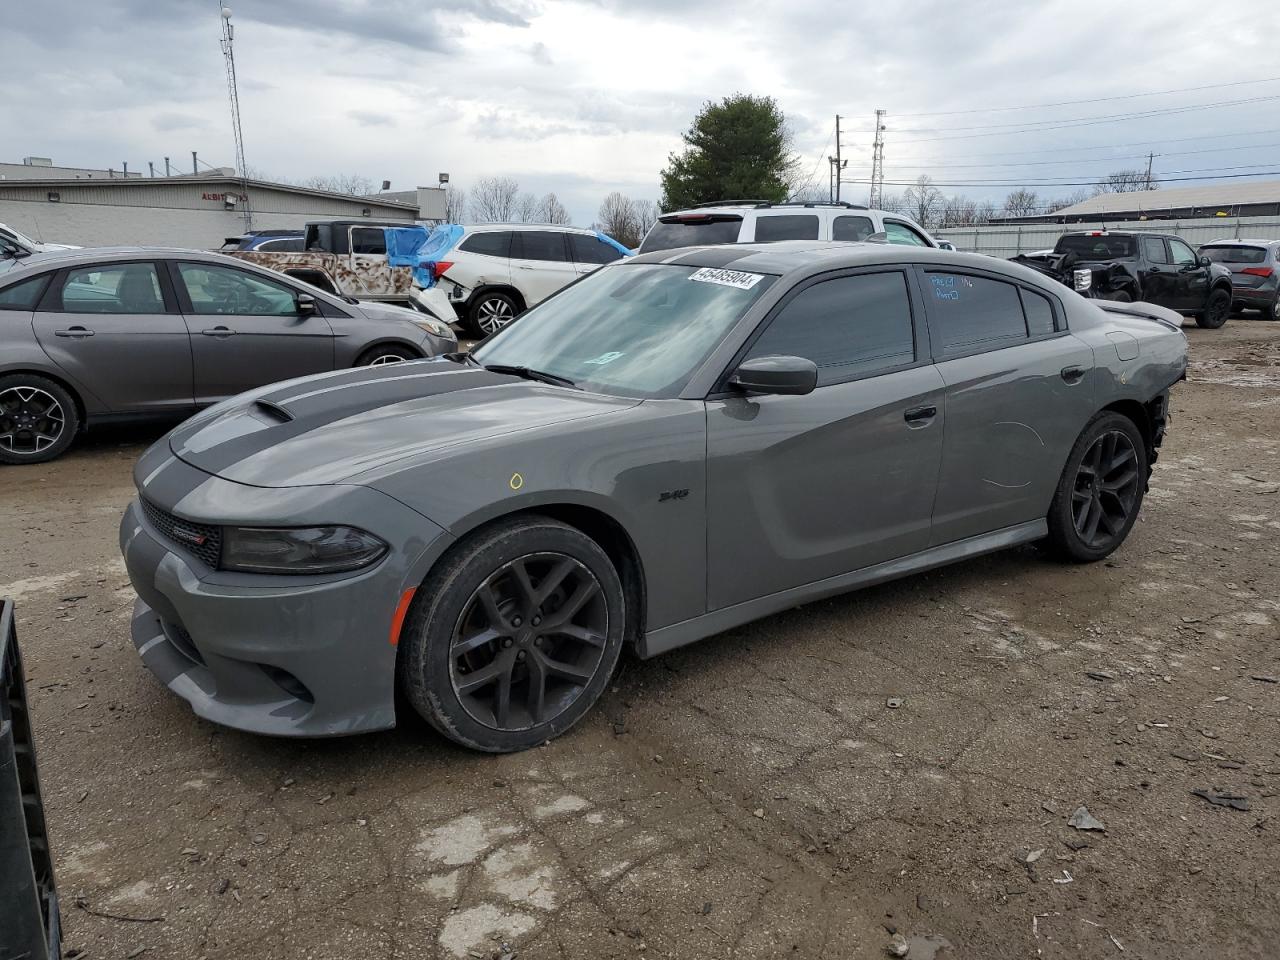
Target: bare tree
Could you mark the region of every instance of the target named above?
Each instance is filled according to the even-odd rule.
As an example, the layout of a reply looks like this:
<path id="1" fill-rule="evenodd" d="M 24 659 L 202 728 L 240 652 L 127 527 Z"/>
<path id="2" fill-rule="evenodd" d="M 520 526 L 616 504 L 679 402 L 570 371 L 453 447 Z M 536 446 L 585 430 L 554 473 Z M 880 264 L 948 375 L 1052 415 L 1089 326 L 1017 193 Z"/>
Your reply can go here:
<path id="1" fill-rule="evenodd" d="M 633 201 L 619 192 L 615 191 L 605 197 L 598 211 L 598 228 L 627 247 L 636 247 L 642 237 L 639 228 L 639 218 Z"/>
<path id="2" fill-rule="evenodd" d="M 635 214 L 638 237 L 642 240 L 657 221 L 659 213 L 657 204 L 653 200 L 642 199 L 633 201 L 633 209 Z"/>
<path id="3" fill-rule="evenodd" d="M 1033 215 L 1038 207 L 1038 197 L 1036 193 L 1025 188 L 1021 188 L 1010 193 L 1004 201 L 1003 212 L 1011 217 L 1021 217 Z"/>
<path id="4" fill-rule="evenodd" d="M 527 223 L 539 222 L 539 202 L 533 194 L 528 192 L 522 192 L 516 200 L 514 220 L 518 222 Z"/>
<path id="5" fill-rule="evenodd" d="M 945 228 L 972 225 L 976 222 L 977 204 L 965 196 L 958 194 L 943 200 L 938 226 Z"/>
<path id="6" fill-rule="evenodd" d="M 1053 213 L 1082 202 L 1094 195 L 1093 193 L 1085 189 L 1079 189 L 1066 196 L 1058 198 L 1048 202 L 1045 207 L 1045 213 Z"/>
<path id="7" fill-rule="evenodd" d="M 302 185 L 314 189 L 356 196 L 365 196 L 373 194 L 376 188 L 375 183 L 368 178 L 357 174 L 343 174 L 330 176 L 313 176 L 304 181 Z"/>
<path id="8" fill-rule="evenodd" d="M 1149 180 L 1146 171 L 1138 169 L 1114 171 L 1097 184 L 1098 192 L 1103 193 L 1117 193 L 1134 192 L 1158 189 L 1158 182 L 1153 179 Z"/>
<path id="9" fill-rule="evenodd" d="M 450 185 L 445 188 L 445 223 L 458 224 L 466 218 L 467 202 L 467 195 L 465 190 Z"/>
<path id="10" fill-rule="evenodd" d="M 539 201 L 536 217 L 539 222 L 558 225 L 571 225 L 571 216 L 554 192 L 550 192 Z"/>
<path id="11" fill-rule="evenodd" d="M 926 174 L 921 174 L 915 184 L 905 190 L 902 199 L 905 210 L 923 227 L 928 228 L 933 225 L 943 204 L 942 194 L 933 185 L 932 178 Z"/>
<path id="12" fill-rule="evenodd" d="M 477 223 L 494 222 L 511 222 L 515 220 L 518 212 L 519 183 L 513 179 L 508 177 L 486 177 L 476 182 L 471 191 L 469 206 L 472 220 Z"/>
<path id="13" fill-rule="evenodd" d="M 998 212 L 996 206 L 990 201 L 982 201 L 976 205 L 974 212 L 973 225 L 983 225 L 989 223 L 992 219 L 996 217 Z"/>

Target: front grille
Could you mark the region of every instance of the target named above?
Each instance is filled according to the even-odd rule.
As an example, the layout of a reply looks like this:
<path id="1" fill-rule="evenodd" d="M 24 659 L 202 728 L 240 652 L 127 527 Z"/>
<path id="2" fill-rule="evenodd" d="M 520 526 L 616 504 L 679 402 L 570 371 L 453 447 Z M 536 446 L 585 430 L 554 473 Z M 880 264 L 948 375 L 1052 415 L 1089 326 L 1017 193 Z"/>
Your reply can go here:
<path id="1" fill-rule="evenodd" d="M 220 556 L 222 534 L 221 527 L 197 523 L 178 517 L 159 508 L 143 497 L 141 503 L 147 519 L 164 537 L 197 557 L 210 567 L 217 568 Z"/>

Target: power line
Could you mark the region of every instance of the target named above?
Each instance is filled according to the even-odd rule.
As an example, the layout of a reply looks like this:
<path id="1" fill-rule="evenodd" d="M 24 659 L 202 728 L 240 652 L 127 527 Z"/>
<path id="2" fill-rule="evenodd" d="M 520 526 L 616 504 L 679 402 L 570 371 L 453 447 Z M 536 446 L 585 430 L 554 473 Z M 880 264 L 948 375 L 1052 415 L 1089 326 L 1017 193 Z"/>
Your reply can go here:
<path id="1" fill-rule="evenodd" d="M 952 164 L 944 161 L 924 162 L 913 165 L 896 163 L 894 167 L 916 170 L 939 170 L 980 169 L 998 167 L 1018 167 L 1047 166 L 1073 164 L 1113 163 L 1124 160 L 1143 160 L 1149 157 L 1147 153 L 1090 158 L 1080 158 L 1056 160 L 997 162 L 978 164 Z M 1280 142 L 1272 143 L 1182 151 L 1173 151 L 1162 153 L 1165 157 L 1194 155 L 1212 153 L 1232 152 L 1244 149 L 1256 149 L 1280 147 Z"/>
<path id="2" fill-rule="evenodd" d="M 916 117 L 949 116 L 1003 112 L 1030 109 L 1036 109 L 1092 103 L 1109 102 L 1155 96 L 1274 82 L 1280 81 L 1280 77 L 1247 80 L 1130 94 L 1046 103 L 949 111 L 925 112 L 896 114 L 900 117 Z"/>
<path id="3" fill-rule="evenodd" d="M 1198 141 L 1207 139 L 1220 140 L 1226 138 L 1267 135 L 1280 133 L 1280 128 L 1232 133 L 1218 133 L 1179 138 L 1171 138 L 1115 144 L 1108 144 L 1074 147 L 1043 148 L 1025 151 L 1000 151 L 998 156 L 1025 156 L 1049 153 L 1058 154 L 1068 152 L 1075 152 L 1145 146 L 1158 146 L 1166 144 Z M 994 155 L 988 154 L 961 155 L 949 154 L 950 159 L 968 159 L 981 158 Z M 1223 150 L 1240 149 L 1247 149 L 1253 146 L 1248 144 L 1222 148 Z M 925 159 L 917 156 L 897 158 L 908 161 Z"/>
<path id="4" fill-rule="evenodd" d="M 993 186 L 1006 187 L 1037 186 L 1093 186 L 1097 183 L 1096 179 L 1080 181 L 1030 181 L 1026 180 L 946 182 L 932 181 L 930 185 L 934 187 L 989 187 Z M 1270 170 L 1245 173 L 1193 176 L 1162 176 L 1157 179 L 1159 183 L 1220 180 L 1268 176 L 1280 176 L 1280 170 Z M 908 187 L 916 185 L 916 181 L 886 181 L 884 185 Z M 850 179 L 845 182 L 868 184 L 870 179 Z"/>

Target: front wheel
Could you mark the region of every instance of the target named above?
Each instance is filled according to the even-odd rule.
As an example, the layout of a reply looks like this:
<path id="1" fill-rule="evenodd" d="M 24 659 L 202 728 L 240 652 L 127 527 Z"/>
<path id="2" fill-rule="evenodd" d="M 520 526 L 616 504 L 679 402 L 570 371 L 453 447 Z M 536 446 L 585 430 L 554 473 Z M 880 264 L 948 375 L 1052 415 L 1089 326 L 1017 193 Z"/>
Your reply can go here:
<path id="1" fill-rule="evenodd" d="M 1216 329 L 1222 327 L 1230 315 L 1231 301 L 1231 296 L 1229 292 L 1220 288 L 1212 291 L 1204 308 L 1197 316 L 1196 322 L 1201 328 Z"/>
<path id="2" fill-rule="evenodd" d="M 44 377 L 26 374 L 14 374 L 0 377 L 0 463 L 17 464 L 46 462 L 62 454 L 71 444 L 79 425 L 79 416 L 73 399 L 61 385 Z"/>
<path id="3" fill-rule="evenodd" d="M 474 301 L 469 312 L 469 319 L 473 332 L 482 337 L 487 337 L 508 325 L 518 314 L 518 307 L 514 298 L 507 294 L 495 291 L 483 294 Z"/>
<path id="4" fill-rule="evenodd" d="M 490 752 L 511 752 L 534 747 L 566 731 L 588 712 L 608 684 L 623 646 L 628 613 L 622 583 L 609 557 L 594 541 L 576 529 L 549 518 L 533 516 L 501 522 L 462 542 L 437 568 L 418 591 L 401 635 L 400 682 L 411 704 L 442 734 L 467 747 Z"/>
<path id="5" fill-rule="evenodd" d="M 401 346 L 388 344 L 374 347 L 363 353 L 357 361 L 356 366 L 377 366 L 403 362 L 420 359 L 419 355 L 409 348 Z"/>
<path id="6" fill-rule="evenodd" d="M 1145 441 L 1133 421 L 1119 413 L 1105 412 L 1095 417 L 1080 435 L 1070 453 L 1047 517 L 1050 548 L 1061 558 L 1076 562 L 1093 562 L 1104 558 L 1120 546 L 1136 521 L 1144 496 L 1148 472 L 1148 459 Z"/>

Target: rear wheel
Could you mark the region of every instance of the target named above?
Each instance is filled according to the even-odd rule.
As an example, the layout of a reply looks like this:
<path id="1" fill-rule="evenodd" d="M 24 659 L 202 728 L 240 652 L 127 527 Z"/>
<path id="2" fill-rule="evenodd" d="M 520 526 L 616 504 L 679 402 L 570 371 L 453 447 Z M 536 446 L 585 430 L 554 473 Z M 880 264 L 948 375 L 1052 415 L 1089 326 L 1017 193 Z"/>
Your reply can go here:
<path id="1" fill-rule="evenodd" d="M 14 374 L 0 377 L 0 463 L 16 464 L 46 462 L 62 454 L 70 445 L 79 426 L 79 416 L 73 399 L 63 387 L 47 378 L 28 374 Z"/>
<path id="2" fill-rule="evenodd" d="M 474 333 L 482 337 L 486 337 L 508 325 L 517 315 L 519 311 L 517 303 L 513 297 L 505 293 L 494 291 L 480 295 L 472 304 L 469 313 L 470 324 Z"/>
<path id="3" fill-rule="evenodd" d="M 622 649 L 627 611 L 622 583 L 611 561 L 598 544 L 574 528 L 549 518 L 525 517 L 497 524 L 461 543 L 420 588 L 401 635 L 400 680 L 409 701 L 439 732 L 463 745 L 490 752 L 510 752 L 534 747 L 566 731 L 591 709 L 611 677 Z"/>
<path id="4" fill-rule="evenodd" d="M 377 366 L 420 359 L 419 355 L 411 349 L 406 347 L 388 344 L 373 347 L 366 351 L 357 361 L 357 366 Z"/>
<path id="5" fill-rule="evenodd" d="M 1231 294 L 1222 288 L 1212 290 L 1204 308 L 1197 316 L 1196 322 L 1201 328 L 1216 329 L 1222 327 L 1230 315 L 1231 301 Z"/>
<path id="6" fill-rule="evenodd" d="M 1148 472 L 1148 460 L 1145 442 L 1138 428 L 1129 418 L 1115 412 L 1102 412 L 1090 422 L 1077 440 L 1069 456 L 1047 517 L 1050 547 L 1062 558 L 1077 562 L 1091 562 L 1104 558 L 1122 544 L 1136 520 L 1144 497 Z"/>
<path id="7" fill-rule="evenodd" d="M 1261 319 L 1273 321 L 1280 321 L 1280 290 L 1278 290 L 1271 303 L 1260 310 Z"/>

